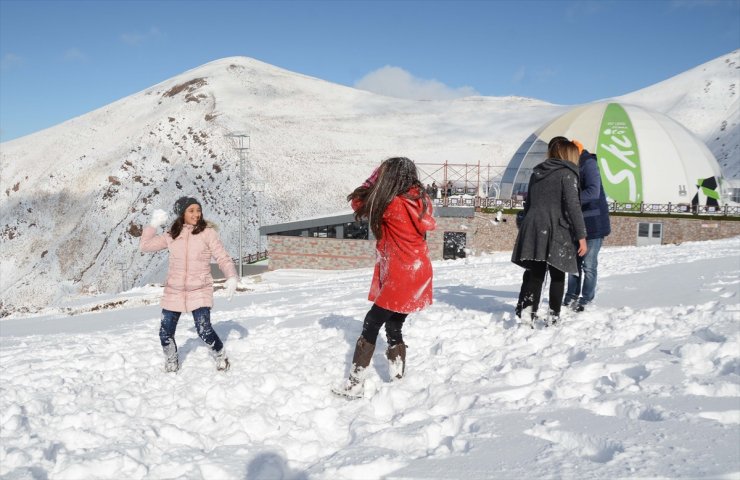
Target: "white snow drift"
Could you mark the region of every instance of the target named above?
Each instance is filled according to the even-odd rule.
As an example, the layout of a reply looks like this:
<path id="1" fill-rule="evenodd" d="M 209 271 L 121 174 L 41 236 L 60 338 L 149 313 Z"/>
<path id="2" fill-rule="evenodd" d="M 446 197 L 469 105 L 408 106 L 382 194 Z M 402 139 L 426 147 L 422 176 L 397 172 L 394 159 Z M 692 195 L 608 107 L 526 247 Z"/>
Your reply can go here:
<path id="1" fill-rule="evenodd" d="M 346 376 L 353 345 L 369 305 L 366 299 L 371 269 L 340 272 L 278 271 L 245 280 L 250 289 L 229 303 L 218 296 L 212 319 L 232 358 L 232 371 L 220 375 L 185 314 L 177 334 L 183 366 L 179 374 L 165 374 L 158 336 L 160 287 L 139 288 L 115 297 L 84 298 L 37 316 L 0 321 L 0 477 L 11 479 L 349 479 L 694 478 L 737 478 L 740 473 L 737 438 L 740 419 L 740 335 L 738 331 L 740 238 L 669 246 L 605 248 L 600 257 L 600 280 L 596 306 L 581 314 L 567 314 L 561 327 L 535 330 L 518 326 L 512 314 L 522 270 L 509 262 L 508 253 L 435 263 L 435 303 L 431 308 L 410 316 L 404 334 L 409 347 L 407 377 L 400 382 L 390 383 L 381 334 L 363 399 L 351 402 L 331 395 L 328 389 Z"/>

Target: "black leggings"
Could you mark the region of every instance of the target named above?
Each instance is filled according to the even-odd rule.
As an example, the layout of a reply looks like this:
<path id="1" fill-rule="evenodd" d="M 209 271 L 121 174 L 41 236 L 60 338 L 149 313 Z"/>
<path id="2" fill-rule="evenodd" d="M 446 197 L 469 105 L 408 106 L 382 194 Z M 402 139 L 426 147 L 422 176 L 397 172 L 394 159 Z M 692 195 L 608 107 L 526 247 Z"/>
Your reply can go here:
<path id="1" fill-rule="evenodd" d="M 373 304 L 366 316 L 363 325 L 362 336 L 371 344 L 376 344 L 378 334 L 381 327 L 385 324 L 386 335 L 388 346 L 392 346 L 403 343 L 402 332 L 402 327 L 407 314 L 390 311 Z"/>
<path id="2" fill-rule="evenodd" d="M 549 309 L 554 315 L 559 315 L 561 308 L 565 283 L 565 272 L 561 271 L 545 262 L 533 262 L 533 266 L 525 271 L 516 308 L 516 312 L 517 316 L 521 317 L 521 311 L 531 306 L 534 314 L 539 306 L 542 287 L 546 272 L 549 271 L 550 275 L 549 300 Z"/>

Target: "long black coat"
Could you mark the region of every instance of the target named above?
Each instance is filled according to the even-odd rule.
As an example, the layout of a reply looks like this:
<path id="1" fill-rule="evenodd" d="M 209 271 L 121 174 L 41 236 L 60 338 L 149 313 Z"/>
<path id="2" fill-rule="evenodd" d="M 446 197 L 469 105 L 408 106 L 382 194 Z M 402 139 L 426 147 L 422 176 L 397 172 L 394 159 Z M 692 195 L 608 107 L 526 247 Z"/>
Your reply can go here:
<path id="1" fill-rule="evenodd" d="M 566 161 L 557 159 L 548 159 L 535 167 L 529 183 L 528 197 L 524 207 L 525 217 L 520 227 L 512 257 L 512 262 L 529 269 L 536 262 L 546 262 L 561 271 L 571 273 L 577 273 L 577 240 L 586 238 L 586 230 L 579 200 L 579 188 L 578 167 Z"/>

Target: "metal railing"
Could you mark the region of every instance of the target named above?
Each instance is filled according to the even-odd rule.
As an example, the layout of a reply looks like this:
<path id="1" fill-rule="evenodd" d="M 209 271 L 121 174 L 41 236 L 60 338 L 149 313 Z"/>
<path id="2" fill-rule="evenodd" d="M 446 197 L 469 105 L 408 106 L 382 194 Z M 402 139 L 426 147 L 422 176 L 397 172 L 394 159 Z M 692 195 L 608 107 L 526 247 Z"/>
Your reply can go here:
<path id="1" fill-rule="evenodd" d="M 242 264 L 250 264 L 258 262 L 264 260 L 268 258 L 268 251 L 264 250 L 253 254 L 248 254 L 242 257 Z M 238 258 L 233 258 L 234 263 L 237 265 L 239 264 Z"/>
<path id="2" fill-rule="evenodd" d="M 619 213 L 627 213 L 673 215 L 724 216 L 732 217 L 740 216 L 740 206 L 725 205 L 721 206 L 706 206 L 681 203 L 676 204 L 672 203 L 662 204 L 641 202 L 637 203 L 628 203 L 610 202 L 608 206 L 610 212 Z M 511 209 L 519 209 L 523 208 L 524 201 L 477 197 L 451 196 L 451 197 L 432 199 L 434 206 L 487 208 L 504 210 Z"/>

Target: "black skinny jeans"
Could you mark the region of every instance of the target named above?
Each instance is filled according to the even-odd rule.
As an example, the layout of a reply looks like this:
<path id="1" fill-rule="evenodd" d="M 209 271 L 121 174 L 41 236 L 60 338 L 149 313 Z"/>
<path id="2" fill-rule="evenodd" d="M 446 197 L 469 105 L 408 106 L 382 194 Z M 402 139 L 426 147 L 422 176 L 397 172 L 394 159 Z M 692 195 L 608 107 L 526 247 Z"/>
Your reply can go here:
<path id="1" fill-rule="evenodd" d="M 403 343 L 402 332 L 402 328 L 404 321 L 408 314 L 394 312 L 383 308 L 374 304 L 366 315 L 363 325 L 362 336 L 370 343 L 375 345 L 380 328 L 385 324 L 385 327 L 388 347 Z"/>
<path id="2" fill-rule="evenodd" d="M 542 288 L 546 272 L 549 271 L 550 275 L 549 302 L 549 309 L 555 316 L 560 314 L 564 291 L 565 283 L 565 272 L 559 270 L 543 261 L 544 262 L 534 262 L 533 267 L 526 270 L 523 276 L 523 280 L 516 309 L 517 316 L 521 318 L 521 312 L 528 307 L 532 307 L 532 312 L 535 313 L 539 306 Z"/>

